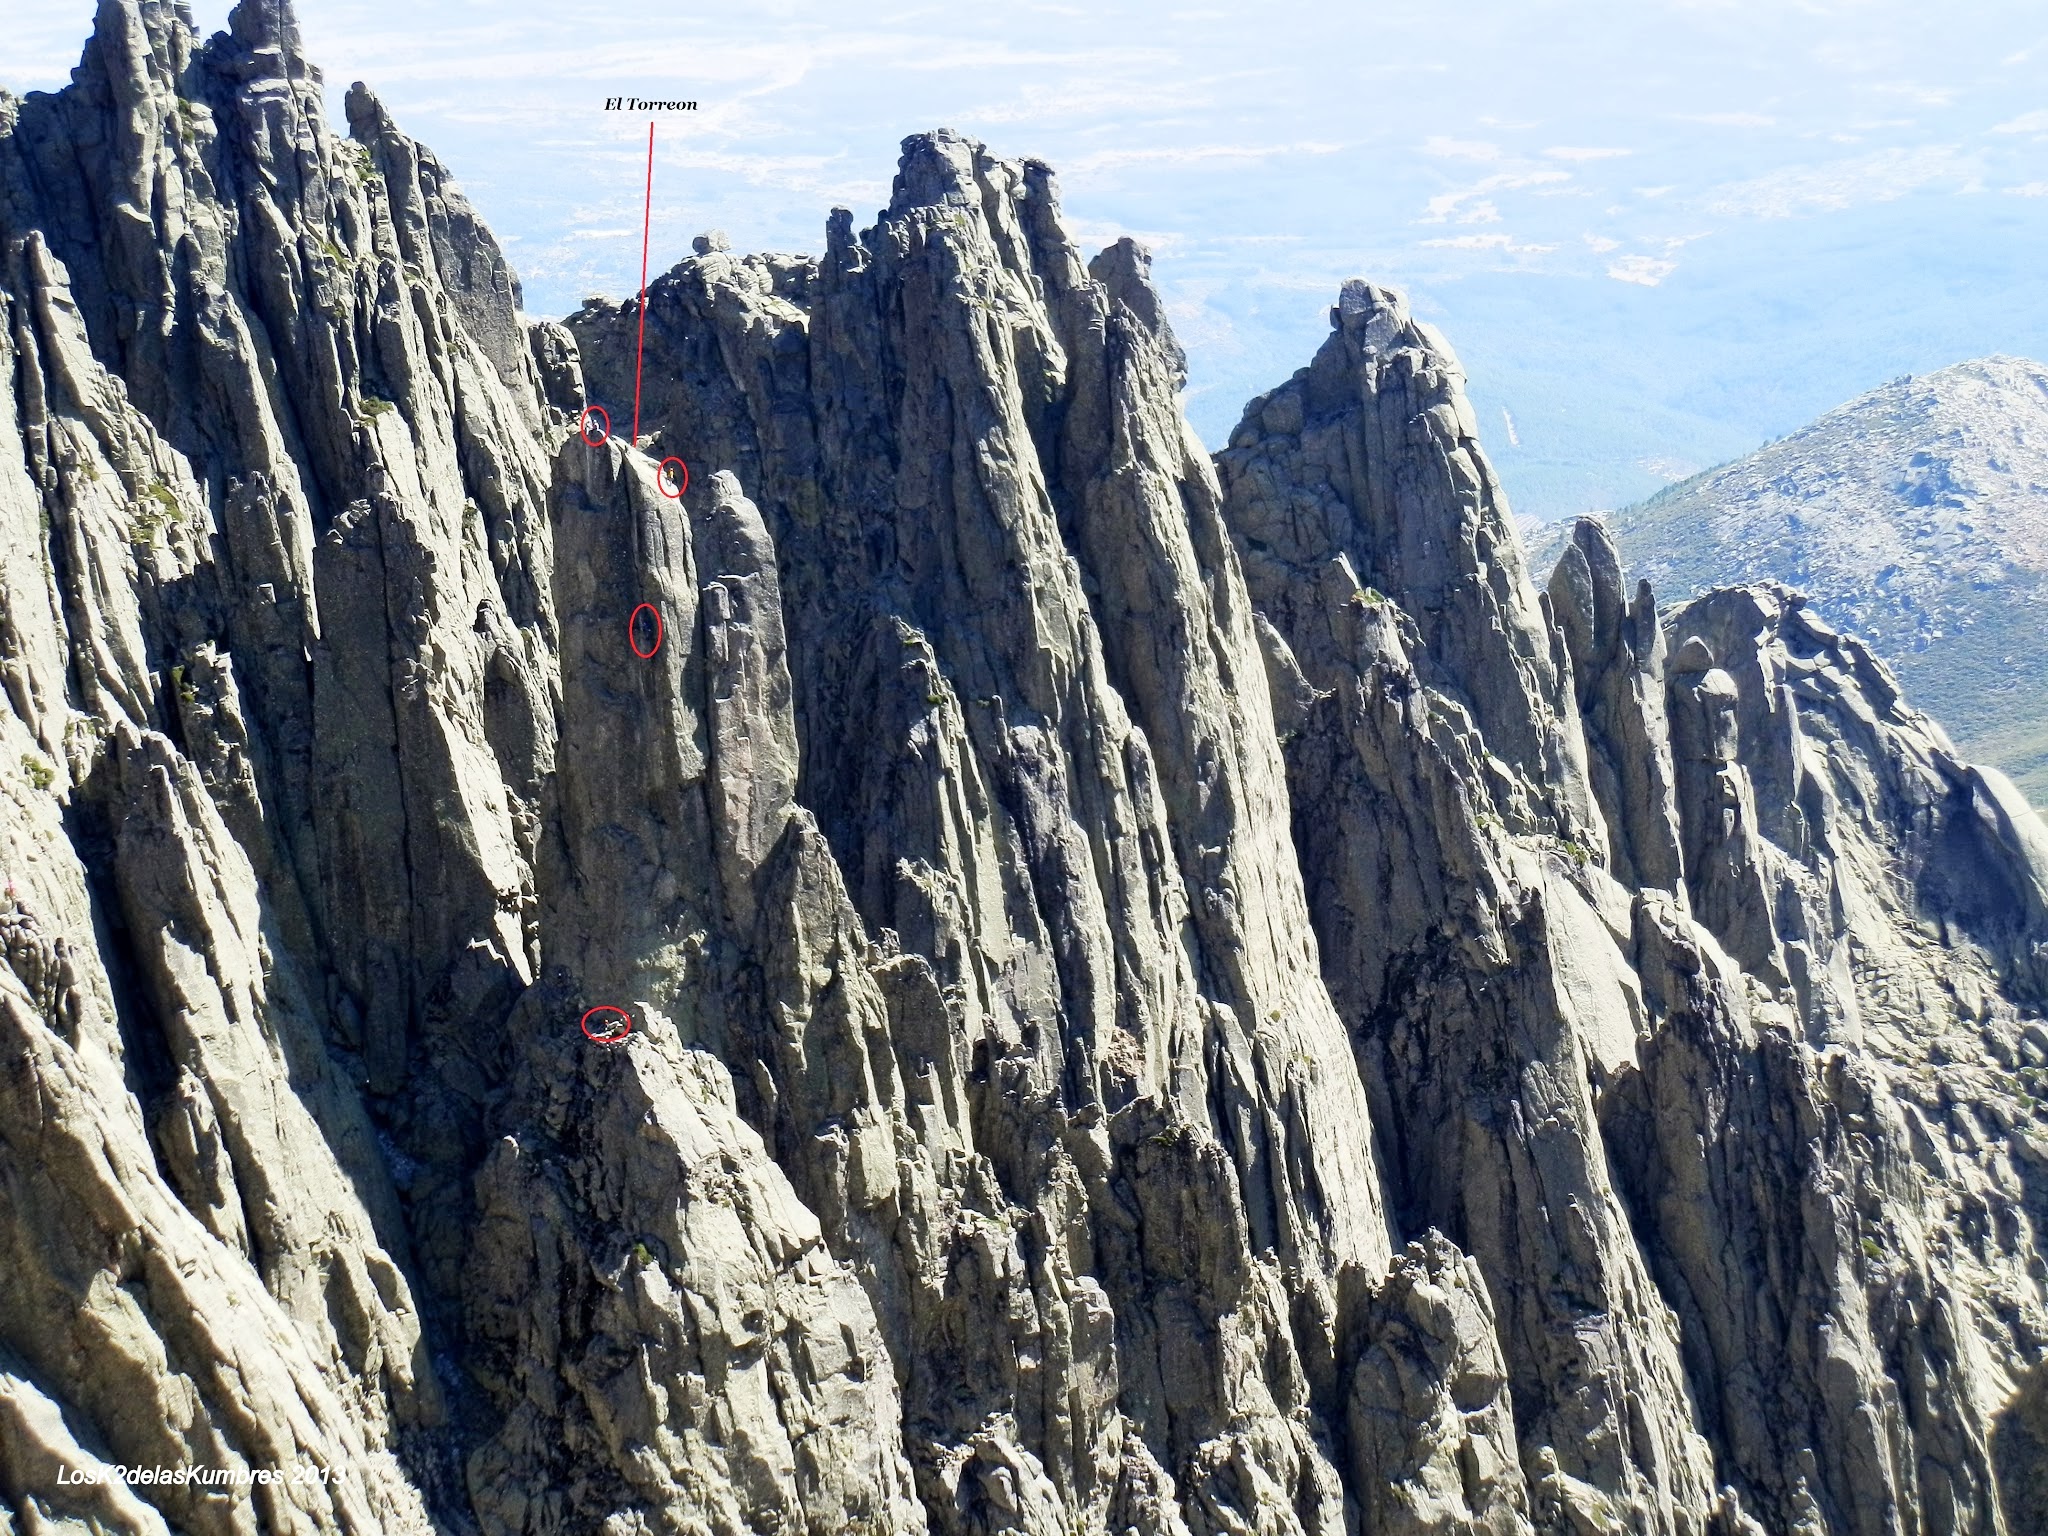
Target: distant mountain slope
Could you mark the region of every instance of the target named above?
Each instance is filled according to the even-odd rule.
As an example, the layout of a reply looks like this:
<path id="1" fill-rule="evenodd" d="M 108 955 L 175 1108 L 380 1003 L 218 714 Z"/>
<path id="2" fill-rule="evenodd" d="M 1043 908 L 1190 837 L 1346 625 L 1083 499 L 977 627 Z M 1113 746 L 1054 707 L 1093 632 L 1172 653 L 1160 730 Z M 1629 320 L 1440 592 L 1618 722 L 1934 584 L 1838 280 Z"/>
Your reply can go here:
<path id="1" fill-rule="evenodd" d="M 2048 802 L 2048 409 L 2048 367 L 2022 359 L 1990 356 L 1884 385 L 1735 463 L 1703 473 L 1613 516 L 1610 525 L 1628 565 L 1651 579 L 1661 599 L 1673 601 L 1720 585 L 1774 578 L 1803 590 L 1831 621 L 1862 636 L 1896 669 L 1910 695 L 1936 711 L 1967 755 L 1997 763 L 2014 776 L 2037 806 Z"/>

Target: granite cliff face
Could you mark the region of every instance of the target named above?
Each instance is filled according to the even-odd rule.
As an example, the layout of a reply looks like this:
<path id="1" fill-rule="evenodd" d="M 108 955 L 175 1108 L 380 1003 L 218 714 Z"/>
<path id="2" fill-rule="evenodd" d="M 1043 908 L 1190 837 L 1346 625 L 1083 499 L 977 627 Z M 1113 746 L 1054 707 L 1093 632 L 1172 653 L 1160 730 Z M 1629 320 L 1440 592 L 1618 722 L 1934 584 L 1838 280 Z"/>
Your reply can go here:
<path id="1" fill-rule="evenodd" d="M 944 132 L 908 139 L 890 206 L 865 231 L 835 212 L 820 259 L 734 255 L 709 238 L 647 295 L 646 443 L 588 442 L 576 413 L 630 401 L 638 306 L 528 322 L 507 264 L 442 167 L 357 86 L 336 139 L 286 5 L 247 0 L 211 43 L 161 0 L 107 0 L 72 88 L 0 105 L 0 732 L 0 1062 L 0 1531 L 683 1533 L 2016 1533 L 2048 1521 L 2048 1324 L 2037 1240 L 2048 1176 L 2048 835 L 1999 774 L 1964 763 L 1873 657 L 1777 587 L 1728 589 L 1662 616 L 1588 524 L 1543 586 L 1528 573 L 1447 347 L 1386 290 L 1347 284 L 1313 366 L 1259 401 L 1213 463 L 1179 415 L 1182 358 L 1135 245 L 1084 258 L 1063 229 L 1051 173 Z M 106 1466 L 204 1470 L 185 1482 L 99 1482 Z"/>

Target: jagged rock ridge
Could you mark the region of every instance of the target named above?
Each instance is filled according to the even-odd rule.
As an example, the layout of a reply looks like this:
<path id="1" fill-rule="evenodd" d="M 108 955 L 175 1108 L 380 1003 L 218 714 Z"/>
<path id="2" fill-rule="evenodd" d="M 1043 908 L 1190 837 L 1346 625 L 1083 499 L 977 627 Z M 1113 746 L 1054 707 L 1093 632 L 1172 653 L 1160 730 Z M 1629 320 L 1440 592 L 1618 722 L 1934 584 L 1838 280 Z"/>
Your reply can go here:
<path id="1" fill-rule="evenodd" d="M 0 106 L 0 269 L 8 384 L 0 430 L 0 832 L 8 868 L 0 990 L 0 1528 L 130 1531 L 821 1532 L 2021 1532 L 2045 1517 L 2038 1076 L 2048 1064 L 2048 838 L 2000 775 L 1964 764 L 1873 658 L 1779 588 L 1720 591 L 1663 617 L 1589 524 L 1541 590 L 1528 575 L 1447 347 L 1386 290 L 1348 284 L 1314 365 L 1258 402 L 1213 464 L 1179 416 L 1182 358 L 1135 245 L 1084 258 L 1063 230 L 1051 173 L 943 132 L 909 139 L 890 205 L 866 231 L 835 212 L 821 259 L 735 255 L 710 238 L 647 296 L 647 445 L 581 441 L 575 413 L 628 398 L 638 310 L 594 303 L 562 325 L 524 320 L 509 267 L 442 167 L 357 86 L 335 140 L 286 5 L 248 0 L 203 48 L 174 4 L 107 0 L 72 88 Z M 314 1482 L 105 1486 L 73 1476 L 105 1465 L 325 1470 Z M 610 1045 L 576 1027 L 598 1005 L 633 1021 Z M 654 474 L 669 452 L 694 466 L 680 500 Z"/>
<path id="2" fill-rule="evenodd" d="M 2048 600 L 2048 370 L 2036 362 L 1994 355 L 1891 381 L 1740 460 L 1691 478 L 1609 518 L 1622 554 L 1667 593 L 1690 595 L 1736 581 L 1780 580 L 1805 592 L 1832 624 L 1863 636 L 1919 699 L 1940 701 L 1944 723 L 1971 754 L 2003 766 L 2038 806 L 2048 802 L 2048 662 L 2041 641 Z"/>

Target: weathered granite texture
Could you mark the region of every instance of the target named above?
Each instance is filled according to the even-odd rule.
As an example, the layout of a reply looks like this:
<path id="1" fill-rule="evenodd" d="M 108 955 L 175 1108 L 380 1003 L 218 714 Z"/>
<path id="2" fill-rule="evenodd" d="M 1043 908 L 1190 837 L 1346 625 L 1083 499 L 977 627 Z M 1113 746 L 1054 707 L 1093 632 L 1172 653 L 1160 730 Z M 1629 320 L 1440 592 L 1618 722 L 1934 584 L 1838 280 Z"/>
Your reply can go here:
<path id="1" fill-rule="evenodd" d="M 247 0 L 208 44 L 167 0 L 105 0 L 75 84 L 0 111 L 0 1532 L 436 1532 L 502 1536 L 901 1532 L 1242 1536 L 2025 1532 L 2048 1520 L 2041 1220 L 2048 1142 L 2032 1103 L 2048 1063 L 2048 834 L 1997 774 L 1964 764 L 1875 661 L 1776 588 L 1721 591 L 1664 618 L 1589 524 L 1541 591 L 1528 575 L 1448 349 L 1387 290 L 1347 284 L 1315 364 L 1259 402 L 1213 463 L 1179 414 L 1184 360 L 1135 244 L 1085 259 L 1063 228 L 1051 173 L 943 132 L 908 139 L 891 203 L 865 231 L 835 212 L 821 259 L 736 255 L 714 235 L 648 292 L 644 450 L 575 431 L 587 401 L 627 418 L 639 309 L 596 302 L 559 325 L 519 314 L 517 279 L 443 167 L 357 86 L 336 139 L 283 0 Z M 106 1465 L 325 1473 L 292 1482 L 82 1483 Z"/>
<path id="2" fill-rule="evenodd" d="M 2037 1387 L 2044 1334 L 2034 1059 L 2043 994 L 2042 826 L 1997 772 L 1965 765 L 1862 644 L 1835 635 L 1783 588 L 1719 591 L 1660 621 L 1646 584 L 1629 600 L 1614 549 L 1597 523 L 1579 524 L 1543 594 L 1530 590 L 1444 344 L 1386 291 L 1351 284 L 1315 365 L 1252 406 L 1219 460 L 1229 518 L 1282 669 L 1299 678 L 1284 710 L 1296 833 L 1326 970 L 1372 1091 L 1397 1222 L 1439 1228 L 1471 1255 L 1496 1313 L 1535 1519 L 1560 1529 L 1885 1532 L 2028 1530 L 2041 1520 Z M 1600 838 L 1568 819 L 1579 799 L 1542 758 L 1494 746 L 1503 706 L 1464 658 L 1532 631 L 1553 635 L 1559 688 L 1524 696 L 1576 715 Z M 1462 577 L 1413 588 L 1417 556 Z M 1531 739 L 1511 711 L 1508 743 Z"/>

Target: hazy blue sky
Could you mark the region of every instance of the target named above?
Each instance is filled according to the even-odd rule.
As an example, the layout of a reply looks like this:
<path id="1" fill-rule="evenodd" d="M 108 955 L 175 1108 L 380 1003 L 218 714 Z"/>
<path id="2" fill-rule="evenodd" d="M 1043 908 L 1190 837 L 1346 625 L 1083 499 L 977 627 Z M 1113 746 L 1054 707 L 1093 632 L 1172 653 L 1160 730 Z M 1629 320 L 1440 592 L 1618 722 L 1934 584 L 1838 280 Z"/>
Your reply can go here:
<path id="1" fill-rule="evenodd" d="M 588 292 L 629 293 L 637 283 L 644 122 L 600 110 L 608 93 L 696 97 L 703 110 L 659 127 L 652 249 L 657 270 L 682 257 L 698 230 L 725 227 L 738 247 L 817 250 L 828 207 L 849 204 L 863 223 L 884 203 L 900 137 L 942 123 L 1058 167 L 1070 223 L 1090 243 L 1128 232 L 1148 242 L 1192 365 L 1189 413 L 1212 444 L 1223 440 L 1245 400 L 1308 361 L 1341 278 L 1359 272 L 1403 287 L 1461 352 L 1492 454 L 1519 510 L 1548 516 L 1628 501 L 1685 472 L 1738 454 L 1885 379 L 1996 350 L 2048 358 L 2048 10 L 2037 4 L 1538 0 L 1193 8 L 1164 4 L 872 7 L 809 3 L 701 6 L 593 0 L 301 0 L 302 27 L 334 102 L 360 77 L 453 168 L 522 271 L 530 311 L 559 314 Z M 0 83 L 14 90 L 61 85 L 89 28 L 92 0 L 3 0 Z M 221 25 L 227 0 L 200 0 L 201 27 Z"/>

